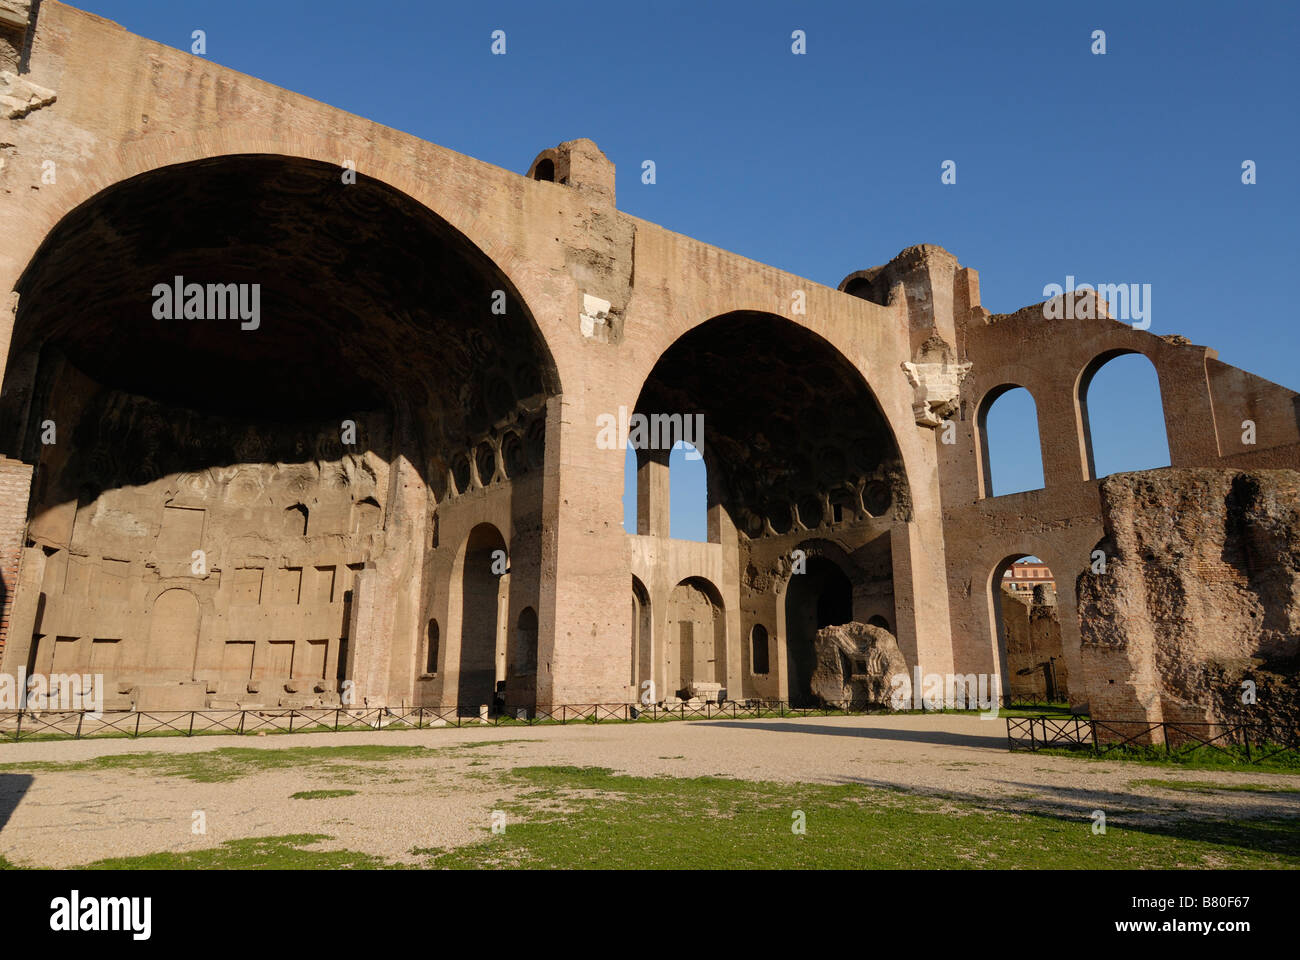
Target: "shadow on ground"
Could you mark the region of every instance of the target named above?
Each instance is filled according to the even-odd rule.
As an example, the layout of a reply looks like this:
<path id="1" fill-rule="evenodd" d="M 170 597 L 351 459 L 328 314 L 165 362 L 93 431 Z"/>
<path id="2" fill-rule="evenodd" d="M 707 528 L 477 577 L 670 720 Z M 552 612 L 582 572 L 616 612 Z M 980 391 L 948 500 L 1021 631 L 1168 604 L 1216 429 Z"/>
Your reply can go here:
<path id="1" fill-rule="evenodd" d="M 1105 813 L 1105 825 L 1153 835 L 1210 842 L 1256 851 L 1300 857 L 1300 801 L 1266 801 L 1228 812 L 1211 801 L 1196 809 L 1181 795 L 1177 801 L 1118 791 L 1011 781 L 998 781 L 1007 787 L 1023 789 L 1027 795 L 996 797 L 952 790 L 903 787 L 889 781 L 860 777 L 840 777 L 836 782 L 889 790 L 919 796 L 930 796 L 967 804 L 988 815 L 1033 815 L 1078 822 L 1079 829 L 1104 841 L 1104 835 L 1091 834 L 1097 810 Z"/>
<path id="2" fill-rule="evenodd" d="M 702 721 L 693 721 L 696 726 L 725 727 L 748 730 L 760 729 L 773 732 L 855 737 L 862 739 L 911 742 L 998 750 L 1004 753 L 1008 750 L 1005 733 L 982 736 L 936 730 L 903 729 L 831 726 L 819 723 L 772 722 L 757 720 L 733 721 Z"/>
<path id="3" fill-rule="evenodd" d="M 32 784 L 34 777 L 30 774 L 0 773 L 0 832 L 4 829 L 13 813 Z"/>

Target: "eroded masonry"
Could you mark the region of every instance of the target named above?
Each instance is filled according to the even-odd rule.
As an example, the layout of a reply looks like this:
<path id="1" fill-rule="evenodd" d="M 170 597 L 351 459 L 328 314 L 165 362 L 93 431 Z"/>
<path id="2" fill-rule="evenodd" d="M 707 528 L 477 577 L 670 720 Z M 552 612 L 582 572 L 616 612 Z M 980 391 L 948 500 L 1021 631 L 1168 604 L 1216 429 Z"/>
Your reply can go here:
<path id="1" fill-rule="evenodd" d="M 1057 684 L 1075 707 L 1115 719 L 1217 719 L 1241 714 L 1240 680 L 1254 679 L 1269 710 L 1294 717 L 1300 617 L 1300 395 L 1219 361 L 1213 349 L 1116 321 L 1087 293 L 1062 319 L 1045 319 L 1042 303 L 1005 316 L 981 308 L 977 273 L 937 246 L 914 246 L 832 289 L 671 232 L 618 210 L 613 166 L 589 139 L 544 150 L 524 174 L 499 169 L 152 42 L 55 1 L 0 0 L 0 289 L 5 290 L 0 480 L 3 672 L 102 674 L 110 709 L 337 704 L 504 706 L 766 698 L 809 704 L 829 695 L 879 698 L 893 672 L 992 674 L 1014 689 L 1005 624 L 1023 614 L 1027 663 L 1049 642 L 1062 658 Z M 1172 467 L 1095 478 L 1085 390 L 1100 365 L 1122 353 L 1144 354 L 1158 374 Z M 602 417 L 703 417 L 708 487 L 708 543 L 669 538 L 667 449 L 638 450 L 636 533 L 623 530 L 624 450 L 597 441 Z M 1025 494 L 992 496 L 984 432 L 989 404 L 1016 385 L 1036 400 L 1045 486 Z M 1002 572 L 1024 555 L 1052 569 L 1056 634 L 1003 601 Z"/>

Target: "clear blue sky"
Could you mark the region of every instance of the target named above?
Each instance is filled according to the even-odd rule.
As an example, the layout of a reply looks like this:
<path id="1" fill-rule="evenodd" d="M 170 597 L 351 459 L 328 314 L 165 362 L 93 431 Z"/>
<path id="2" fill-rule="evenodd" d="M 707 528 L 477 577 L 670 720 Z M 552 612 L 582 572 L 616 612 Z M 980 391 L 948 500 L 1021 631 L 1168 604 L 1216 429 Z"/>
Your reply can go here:
<path id="1" fill-rule="evenodd" d="M 886 262 L 908 244 L 939 243 L 980 272 L 983 303 L 996 313 L 1041 301 L 1045 284 L 1079 281 L 1152 284 L 1152 333 L 1179 333 L 1218 349 L 1221 359 L 1293 388 L 1300 388 L 1300 332 L 1293 304 L 1300 202 L 1297 92 L 1300 88 L 1300 5 L 1293 2 L 929 3 L 448 3 L 426 0 L 81 0 L 76 4 L 152 39 L 188 50 L 192 29 L 206 30 L 208 59 L 522 174 L 538 151 L 566 139 L 591 136 L 618 166 L 619 208 L 688 235 L 833 286 L 852 270 Z M 1134 411 L 1156 401 L 1104 370 L 1090 399 L 1099 473 L 1150 465 L 1153 440 Z M 995 491 L 1036 486 L 1037 449 L 1005 452 L 994 444 Z M 697 483 L 674 501 L 674 534 L 703 538 L 700 490 Z M 490 33 L 506 30 L 507 55 L 490 55 Z M 640 184 L 641 162 L 656 161 L 657 184 Z M 807 54 L 791 54 L 791 31 L 806 31 Z M 940 164 L 956 161 L 957 184 L 940 184 Z M 1242 161 L 1256 162 L 1258 184 L 1241 184 Z M 1094 29 L 1106 31 L 1106 55 L 1089 52 Z"/>

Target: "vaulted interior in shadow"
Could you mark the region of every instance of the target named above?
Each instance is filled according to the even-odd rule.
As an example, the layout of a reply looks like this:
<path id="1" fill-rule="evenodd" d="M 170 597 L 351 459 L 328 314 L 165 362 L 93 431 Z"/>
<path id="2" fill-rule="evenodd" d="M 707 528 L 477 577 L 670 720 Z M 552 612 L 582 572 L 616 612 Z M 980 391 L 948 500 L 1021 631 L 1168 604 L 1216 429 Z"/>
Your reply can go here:
<path id="1" fill-rule="evenodd" d="M 910 495 L 895 440 L 873 395 L 859 372 L 833 346 L 802 326 L 768 313 L 737 312 L 712 319 L 684 335 L 663 354 L 644 385 L 635 410 L 650 419 L 656 415 L 703 415 L 703 455 L 708 467 L 709 507 L 722 506 L 744 537 L 759 538 L 876 517 L 910 516 Z M 712 518 L 710 540 L 716 539 Z"/>
<path id="2" fill-rule="evenodd" d="M 41 604 L 27 658 L 32 667 L 104 665 L 116 696 L 156 680 L 195 686 L 179 699 L 288 702 L 337 699 L 337 677 L 344 673 L 352 584 L 367 569 L 379 591 L 418 581 L 432 516 L 465 494 L 527 481 L 539 497 L 547 399 L 560 391 L 554 364 L 528 310 L 504 274 L 467 239 L 425 207 L 383 183 L 330 165 L 272 155 L 230 156 L 163 168 L 113 186 L 73 211 L 52 231 L 20 280 L 18 313 L 0 405 L 0 450 L 34 464 L 26 576 L 39 581 Z M 183 621 L 186 653 L 156 676 L 137 648 L 166 644 L 167 623 Z"/>

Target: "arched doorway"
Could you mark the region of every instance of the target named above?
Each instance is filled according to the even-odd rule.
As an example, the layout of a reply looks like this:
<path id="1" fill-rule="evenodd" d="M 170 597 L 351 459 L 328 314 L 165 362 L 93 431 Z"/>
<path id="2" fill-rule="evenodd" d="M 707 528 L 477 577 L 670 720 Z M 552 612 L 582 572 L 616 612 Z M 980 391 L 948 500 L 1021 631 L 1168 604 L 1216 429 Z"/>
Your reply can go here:
<path id="1" fill-rule="evenodd" d="M 148 640 L 141 659 L 133 665 L 155 681 L 193 680 L 200 626 L 200 612 L 197 600 L 190 591 L 183 589 L 168 589 L 161 593 L 155 601 L 151 613 Z"/>
<path id="2" fill-rule="evenodd" d="M 633 701 L 641 701 L 643 694 L 650 694 L 650 702 L 658 702 L 660 698 L 659 691 L 651 691 L 643 685 L 653 679 L 653 652 L 651 602 L 648 592 L 637 576 L 632 576 L 631 641 L 630 657 L 631 663 L 630 680 Z"/>
<path id="3" fill-rule="evenodd" d="M 502 646 L 499 630 L 500 617 L 508 590 L 506 544 L 500 532 L 490 524 L 480 524 L 471 531 L 466 543 L 461 579 L 461 632 L 459 648 L 459 670 L 456 702 L 462 715 L 477 715 L 480 706 L 492 704 L 496 692 L 498 653 Z"/>
<path id="4" fill-rule="evenodd" d="M 999 668 L 999 688 L 1003 697 L 1014 703 L 1069 704 L 1069 679 L 1063 652 L 1060 618 L 1058 611 L 1056 575 L 1039 557 L 1026 554 L 1011 554 L 997 564 L 990 579 L 989 594 L 995 628 L 996 655 Z"/>
<path id="5" fill-rule="evenodd" d="M 725 687 L 727 674 L 725 610 L 720 594 L 710 582 L 701 578 L 688 578 L 675 587 L 669 598 L 665 655 L 665 690 L 660 694 L 688 699 L 698 695 L 707 697 Z"/>
<path id="6" fill-rule="evenodd" d="M 535 610 L 526 606 L 517 619 L 511 639 L 509 661 L 506 680 L 506 705 L 512 711 L 523 709 L 530 711 L 536 706 L 536 689 L 538 658 L 538 618 Z"/>
<path id="7" fill-rule="evenodd" d="M 853 587 L 849 578 L 837 564 L 823 556 L 808 557 L 805 572 L 793 574 L 786 591 L 786 665 L 788 680 L 788 695 L 791 706 L 798 707 L 814 706 L 817 702 L 811 690 L 811 680 L 816 660 L 815 639 L 817 631 L 827 626 L 849 623 L 853 618 Z"/>

